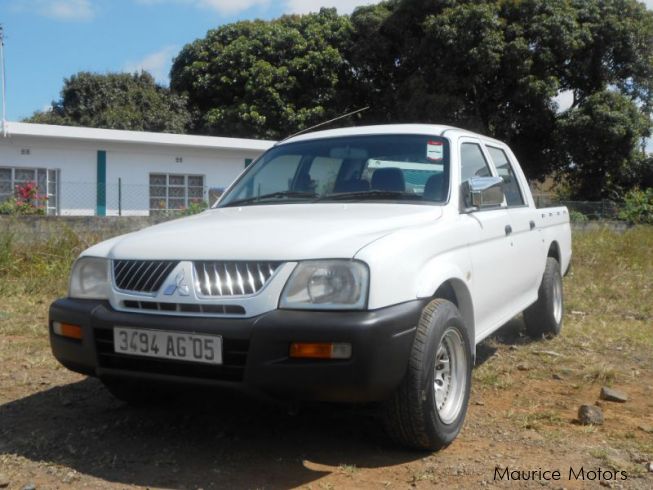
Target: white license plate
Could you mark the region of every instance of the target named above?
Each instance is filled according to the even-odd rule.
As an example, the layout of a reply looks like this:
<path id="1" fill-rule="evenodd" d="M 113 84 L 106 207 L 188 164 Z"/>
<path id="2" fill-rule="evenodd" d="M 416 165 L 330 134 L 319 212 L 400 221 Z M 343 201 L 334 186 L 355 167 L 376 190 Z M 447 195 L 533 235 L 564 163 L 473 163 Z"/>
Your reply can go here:
<path id="1" fill-rule="evenodd" d="M 114 351 L 117 353 L 140 356 L 187 361 L 210 364 L 222 364 L 222 336 L 173 332 L 158 330 L 118 327 L 114 327 Z"/>

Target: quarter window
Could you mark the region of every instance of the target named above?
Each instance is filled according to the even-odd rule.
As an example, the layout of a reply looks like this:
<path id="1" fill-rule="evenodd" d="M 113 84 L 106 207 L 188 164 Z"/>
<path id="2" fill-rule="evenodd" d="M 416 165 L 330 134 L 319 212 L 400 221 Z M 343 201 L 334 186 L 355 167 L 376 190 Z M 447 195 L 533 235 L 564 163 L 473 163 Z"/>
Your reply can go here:
<path id="1" fill-rule="evenodd" d="M 491 176 L 490 169 L 479 144 L 473 143 L 463 143 L 461 146 L 461 182 L 464 182 L 474 177 L 486 177 Z"/>
<path id="2" fill-rule="evenodd" d="M 489 152 L 499 176 L 504 180 L 504 190 L 506 201 L 508 206 L 521 206 L 525 204 L 522 191 L 521 190 L 512 166 L 505 152 L 499 148 L 488 146 L 487 148 Z"/>
<path id="3" fill-rule="evenodd" d="M 163 214 L 169 211 L 179 211 L 187 208 L 190 204 L 204 202 L 205 189 L 204 184 L 204 176 L 198 175 L 170 174 L 150 174 L 149 188 L 150 200 L 150 214 L 154 215 L 159 214 Z"/>

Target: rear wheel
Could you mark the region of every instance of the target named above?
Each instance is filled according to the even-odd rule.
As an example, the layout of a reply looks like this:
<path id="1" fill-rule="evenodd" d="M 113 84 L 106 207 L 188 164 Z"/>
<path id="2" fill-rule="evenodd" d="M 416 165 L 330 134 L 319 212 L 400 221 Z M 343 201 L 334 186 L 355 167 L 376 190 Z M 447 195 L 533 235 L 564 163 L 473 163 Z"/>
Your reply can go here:
<path id="1" fill-rule="evenodd" d="M 528 333 L 533 337 L 539 338 L 544 334 L 558 335 L 561 331 L 563 320 L 564 303 L 562 279 L 559 262 L 554 258 L 548 256 L 542 281 L 538 291 L 538 300 L 532 305 L 524 311 L 524 319 Z"/>
<path id="2" fill-rule="evenodd" d="M 445 300 L 437 299 L 430 302 L 423 311 L 414 340 L 406 376 L 393 396 L 384 407 L 384 420 L 386 429 L 391 438 L 402 445 L 418 449 L 437 450 L 451 443 L 461 430 L 465 416 L 470 392 L 472 360 L 469 338 L 461 317 L 455 305 Z"/>

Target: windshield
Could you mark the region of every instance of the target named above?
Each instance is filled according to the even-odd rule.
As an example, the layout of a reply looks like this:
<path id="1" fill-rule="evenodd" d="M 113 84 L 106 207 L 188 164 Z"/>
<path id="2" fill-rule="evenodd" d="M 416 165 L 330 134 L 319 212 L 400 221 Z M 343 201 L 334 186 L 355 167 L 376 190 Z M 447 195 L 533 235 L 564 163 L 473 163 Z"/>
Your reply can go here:
<path id="1" fill-rule="evenodd" d="M 355 136 L 321 139 L 280 145 L 271 149 L 259 158 L 240 178 L 218 203 L 218 207 L 281 203 L 340 201 L 404 201 L 429 204 L 446 202 L 449 192 L 449 147 L 446 138 L 422 135 L 390 135 Z"/>

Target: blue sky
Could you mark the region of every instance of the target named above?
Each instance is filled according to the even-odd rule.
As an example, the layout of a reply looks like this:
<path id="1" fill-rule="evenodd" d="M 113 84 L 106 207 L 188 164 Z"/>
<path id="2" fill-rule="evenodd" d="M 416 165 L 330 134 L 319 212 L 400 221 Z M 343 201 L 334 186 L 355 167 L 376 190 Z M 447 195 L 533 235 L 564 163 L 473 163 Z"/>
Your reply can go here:
<path id="1" fill-rule="evenodd" d="M 0 0 L 0 20 L 5 30 L 5 48 L 7 79 L 7 119 L 16 121 L 31 115 L 34 111 L 47 109 L 51 102 L 59 97 L 64 78 L 80 71 L 107 72 L 148 70 L 162 83 L 168 84 L 168 74 L 172 59 L 185 44 L 205 35 L 208 29 L 241 19 L 274 18 L 284 13 L 303 13 L 319 10 L 320 6 L 336 7 L 340 13 L 350 13 L 356 6 L 378 2 L 378 0 Z M 562 111 L 570 104 L 570 94 L 563 93 L 557 99 Z M 647 7 L 653 8 L 653 0 L 646 0 Z"/>
<path id="2" fill-rule="evenodd" d="M 19 120 L 47 107 L 58 97 L 65 78 L 79 71 L 107 72 L 149 70 L 161 83 L 168 84 L 168 74 L 172 59 L 185 44 L 205 35 L 209 29 L 240 19 L 273 18 L 285 13 L 303 13 L 319 10 L 320 6 L 334 6 L 342 13 L 350 13 L 356 5 L 375 3 L 375 0 L 90 0 L 0 0 L 0 20 L 5 30 L 5 49 L 7 80 L 7 119 L 11 121 Z"/>

